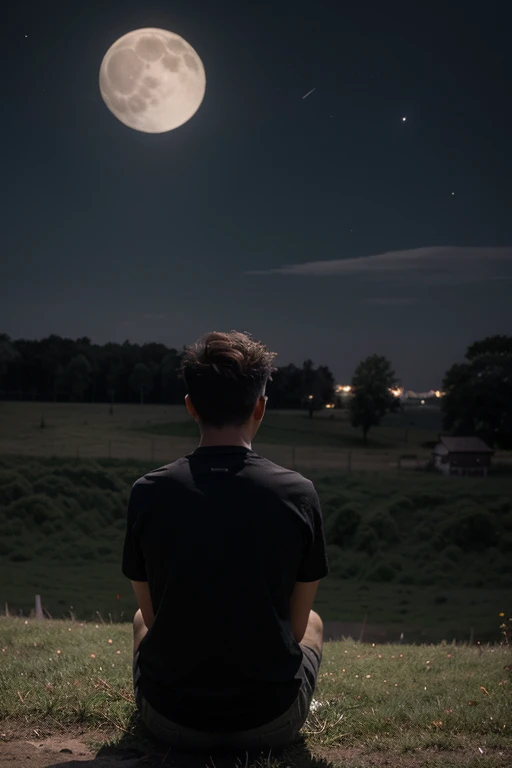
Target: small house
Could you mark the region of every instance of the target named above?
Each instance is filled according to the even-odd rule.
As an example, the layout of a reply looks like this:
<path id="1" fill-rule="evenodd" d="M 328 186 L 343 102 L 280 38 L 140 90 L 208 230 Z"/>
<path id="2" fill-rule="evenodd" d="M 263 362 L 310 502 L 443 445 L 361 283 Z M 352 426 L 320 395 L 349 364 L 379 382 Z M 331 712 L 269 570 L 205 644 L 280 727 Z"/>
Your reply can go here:
<path id="1" fill-rule="evenodd" d="M 441 436 L 433 451 L 434 466 L 442 473 L 446 475 L 455 476 L 486 477 L 491 463 L 491 457 L 494 452 L 483 440 L 477 437 L 463 437 Z"/>

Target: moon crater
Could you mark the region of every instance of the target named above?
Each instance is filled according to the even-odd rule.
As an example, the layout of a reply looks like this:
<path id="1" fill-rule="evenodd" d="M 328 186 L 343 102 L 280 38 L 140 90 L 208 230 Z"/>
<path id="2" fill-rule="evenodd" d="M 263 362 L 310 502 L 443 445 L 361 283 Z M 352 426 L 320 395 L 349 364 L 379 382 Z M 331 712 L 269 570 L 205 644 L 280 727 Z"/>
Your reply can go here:
<path id="1" fill-rule="evenodd" d="M 130 49 L 123 49 L 113 53 L 108 64 L 107 71 L 107 77 L 117 91 L 125 95 L 132 93 L 135 89 L 138 80 L 142 71 L 142 63 L 140 59 L 134 51 Z"/>
<path id="2" fill-rule="evenodd" d="M 175 129 L 189 120 L 200 107 L 205 94 L 206 80 L 203 64 L 195 50 L 181 37 L 166 30 L 147 28 L 128 33 L 115 42 L 107 52 L 101 64 L 99 81 L 101 95 L 110 111 L 124 124 L 137 130 L 150 133 L 159 133 Z"/>
<path id="3" fill-rule="evenodd" d="M 137 54 L 147 61 L 155 61 L 161 57 L 164 51 L 164 46 L 161 40 L 155 37 L 143 37 L 138 40 L 135 47 Z"/>

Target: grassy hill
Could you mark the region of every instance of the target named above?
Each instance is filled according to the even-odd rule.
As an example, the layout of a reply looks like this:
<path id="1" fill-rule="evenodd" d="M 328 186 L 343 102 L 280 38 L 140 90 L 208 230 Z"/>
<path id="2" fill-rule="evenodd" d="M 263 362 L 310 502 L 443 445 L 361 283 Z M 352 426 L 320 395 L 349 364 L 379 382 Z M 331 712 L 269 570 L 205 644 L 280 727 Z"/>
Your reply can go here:
<path id="1" fill-rule="evenodd" d="M 300 741 L 279 757 L 239 763 L 256 768 L 364 768 L 375 766 L 449 768 L 472 766 L 504 768 L 512 763 L 510 728 L 510 650 L 503 646 L 369 646 L 349 641 L 326 644 L 313 704 Z M 2 721 L 0 749 L 6 759 L 25 762 L 27 756 L 37 757 L 38 745 L 56 745 L 53 757 L 66 758 L 58 752 L 68 735 L 73 735 L 72 751 L 78 742 L 88 745 L 92 762 L 96 754 L 110 768 L 121 766 L 177 764 L 188 767 L 203 768 L 208 756 L 193 760 L 169 754 L 167 747 L 154 744 L 135 716 L 131 675 L 131 626 L 62 621 L 41 621 L 0 618 L 0 717 Z M 214 768 L 235 767 L 235 760 L 215 758 Z M 56 766 L 48 749 L 48 762 L 38 762 L 38 766 Z"/>
<path id="2" fill-rule="evenodd" d="M 409 639 L 469 638 L 470 632 L 482 640 L 494 638 L 493 614 L 507 609 L 512 597 L 512 573 L 508 564 L 512 548 L 512 479 L 505 477 L 456 481 L 426 473 L 308 473 L 316 483 L 322 504 L 332 574 L 321 585 L 317 603 L 326 621 L 362 622 L 365 616 L 370 624 L 389 625 L 392 638 L 404 631 Z M 118 619 L 130 617 L 135 608 L 130 585 L 119 572 L 128 496 L 133 482 L 156 465 L 132 461 L 55 459 L 0 458 L 0 606 L 7 602 L 12 610 L 31 611 L 35 594 L 42 594 L 45 608 L 54 618 L 72 614 L 84 618 L 100 614 Z"/>

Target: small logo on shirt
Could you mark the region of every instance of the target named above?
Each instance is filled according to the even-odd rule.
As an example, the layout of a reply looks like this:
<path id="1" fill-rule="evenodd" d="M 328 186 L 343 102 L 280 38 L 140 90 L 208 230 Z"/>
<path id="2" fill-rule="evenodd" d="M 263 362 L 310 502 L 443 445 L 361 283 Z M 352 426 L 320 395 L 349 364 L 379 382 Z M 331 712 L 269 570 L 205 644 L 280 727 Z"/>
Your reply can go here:
<path id="1" fill-rule="evenodd" d="M 227 472 L 229 471 L 228 468 L 218 467 L 213 467 L 209 470 L 212 472 Z"/>

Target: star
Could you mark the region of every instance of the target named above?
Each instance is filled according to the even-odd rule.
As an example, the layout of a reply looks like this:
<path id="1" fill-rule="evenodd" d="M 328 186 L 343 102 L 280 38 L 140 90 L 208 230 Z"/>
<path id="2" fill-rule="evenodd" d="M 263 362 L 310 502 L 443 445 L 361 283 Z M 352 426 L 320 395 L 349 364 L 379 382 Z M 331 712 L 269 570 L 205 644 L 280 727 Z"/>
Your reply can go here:
<path id="1" fill-rule="evenodd" d="M 451 195 L 454 196 L 455 194 L 455 192 L 452 192 Z"/>
<path id="2" fill-rule="evenodd" d="M 407 119 L 404 115 L 402 118 L 402 122 L 406 122 Z"/>

